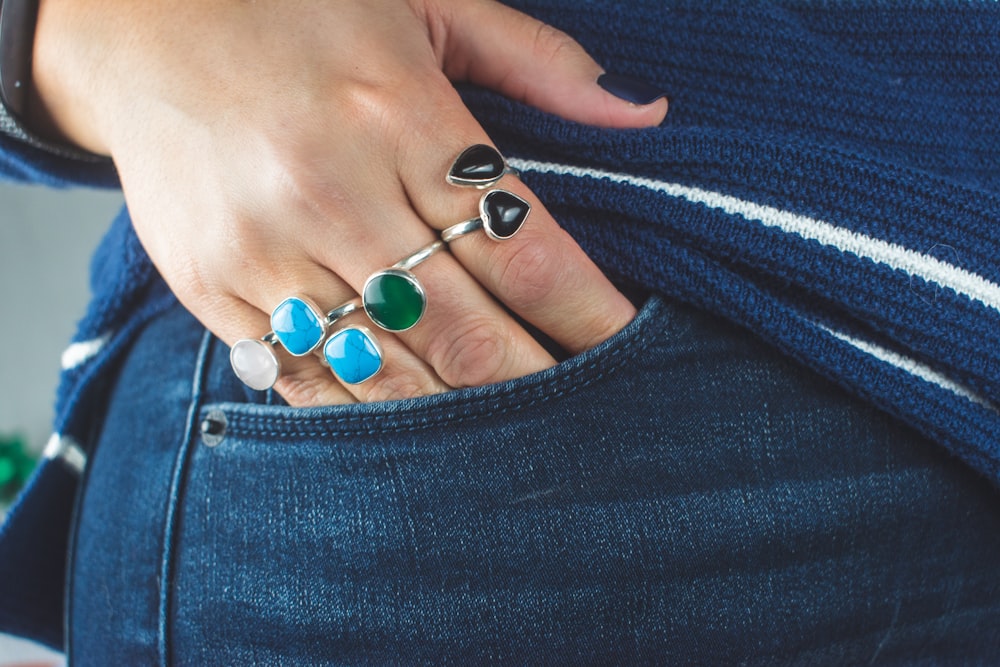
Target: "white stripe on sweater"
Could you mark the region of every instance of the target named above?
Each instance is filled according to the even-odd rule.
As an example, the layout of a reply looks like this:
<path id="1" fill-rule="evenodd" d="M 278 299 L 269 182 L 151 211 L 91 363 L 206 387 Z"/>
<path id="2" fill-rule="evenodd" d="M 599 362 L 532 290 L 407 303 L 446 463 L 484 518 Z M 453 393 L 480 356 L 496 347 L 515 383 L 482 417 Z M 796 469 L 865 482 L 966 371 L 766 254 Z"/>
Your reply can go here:
<path id="1" fill-rule="evenodd" d="M 111 337 L 109 333 L 97 338 L 73 343 L 63 351 L 61 358 L 61 366 L 63 371 L 71 370 L 82 365 L 97 355 L 109 341 Z"/>
<path id="2" fill-rule="evenodd" d="M 626 174 L 560 164 L 513 158 L 508 161 L 515 170 L 557 174 L 583 178 L 604 179 L 660 192 L 672 197 L 680 198 L 794 234 L 898 270 L 955 291 L 971 299 L 976 300 L 996 310 L 1000 310 L 1000 286 L 978 275 L 932 257 L 880 239 L 874 238 L 822 221 L 768 206 L 746 201 L 730 195 L 698 188 Z"/>
<path id="3" fill-rule="evenodd" d="M 69 436 L 53 433 L 45 447 L 43 454 L 44 458 L 61 461 L 77 474 L 81 474 L 86 466 L 87 457 L 83 449 L 76 440 Z"/>
<path id="4" fill-rule="evenodd" d="M 817 323 L 818 327 L 838 339 L 883 362 L 957 395 L 965 398 L 990 410 L 997 411 L 996 407 L 990 402 L 963 385 L 956 382 L 927 365 L 916 360 L 870 342 L 853 337 L 845 333 L 834 330 Z"/>

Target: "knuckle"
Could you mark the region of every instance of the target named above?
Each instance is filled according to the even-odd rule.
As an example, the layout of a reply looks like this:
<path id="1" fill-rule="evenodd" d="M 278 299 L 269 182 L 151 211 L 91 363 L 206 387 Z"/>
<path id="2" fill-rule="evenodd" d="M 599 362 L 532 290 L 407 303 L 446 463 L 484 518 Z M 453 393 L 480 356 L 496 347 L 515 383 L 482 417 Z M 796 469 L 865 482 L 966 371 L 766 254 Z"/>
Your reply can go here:
<path id="1" fill-rule="evenodd" d="M 428 353 L 429 360 L 443 381 L 452 387 L 477 386 L 503 379 L 508 364 L 507 353 L 509 347 L 508 336 L 499 323 L 491 319 L 476 314 L 455 319 L 446 335 L 434 337 Z"/>
<path id="2" fill-rule="evenodd" d="M 273 388 L 293 407 L 312 407 L 334 402 L 328 398 L 330 381 L 320 375 L 311 373 L 307 374 L 292 374 L 280 377 Z"/>
<path id="3" fill-rule="evenodd" d="M 370 80 L 355 80 L 343 86 L 339 92 L 342 97 L 344 120 L 354 125 L 374 130 L 388 128 L 396 114 L 404 103 L 400 98 L 400 91 L 404 89 L 406 83 L 396 78 L 386 76 Z"/>
<path id="4" fill-rule="evenodd" d="M 529 307 L 545 302 L 551 295 L 561 280 L 564 269 L 564 263 L 553 256 L 546 244 L 534 242 L 523 242 L 511 249 L 504 259 L 505 263 L 500 270 L 499 275 L 500 283 L 503 287 L 505 298 L 509 303 Z"/>
<path id="5" fill-rule="evenodd" d="M 403 372 L 388 374 L 377 380 L 366 393 L 365 400 L 370 401 L 386 401 L 407 399 L 430 395 L 440 391 L 428 378 L 416 373 Z"/>
<path id="6" fill-rule="evenodd" d="M 545 23 L 540 23 L 536 31 L 533 43 L 533 49 L 536 56 L 542 62 L 548 64 L 554 62 L 566 53 L 570 53 L 576 50 L 577 42 L 566 33 Z"/>

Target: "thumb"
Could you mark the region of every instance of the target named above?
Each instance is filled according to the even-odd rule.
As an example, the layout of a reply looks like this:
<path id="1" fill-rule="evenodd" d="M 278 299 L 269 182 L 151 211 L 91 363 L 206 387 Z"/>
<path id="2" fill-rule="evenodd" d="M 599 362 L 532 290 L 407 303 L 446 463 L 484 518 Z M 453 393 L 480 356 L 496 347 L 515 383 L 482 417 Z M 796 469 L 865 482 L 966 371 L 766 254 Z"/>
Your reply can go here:
<path id="1" fill-rule="evenodd" d="M 664 119 L 668 104 L 663 92 L 656 86 L 608 73 L 570 36 L 529 16 L 491 0 L 472 0 L 468 2 L 439 3 L 441 25 L 445 28 L 438 55 L 446 75 L 453 80 L 464 80 L 496 90 L 512 98 L 572 121 L 607 127 L 632 128 L 657 125 Z"/>

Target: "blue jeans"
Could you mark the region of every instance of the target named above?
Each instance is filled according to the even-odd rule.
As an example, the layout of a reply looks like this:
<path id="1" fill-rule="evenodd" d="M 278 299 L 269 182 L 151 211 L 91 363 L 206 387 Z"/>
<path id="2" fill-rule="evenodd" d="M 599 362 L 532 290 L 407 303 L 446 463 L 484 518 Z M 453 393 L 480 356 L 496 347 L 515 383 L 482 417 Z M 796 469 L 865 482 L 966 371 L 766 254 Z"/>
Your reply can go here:
<path id="1" fill-rule="evenodd" d="M 74 665 L 518 664 L 809 664 L 988 663 L 1000 656 L 1000 500 L 997 491 L 928 441 L 726 322 L 654 296 L 626 329 L 605 344 L 542 373 L 502 384 L 409 401 L 302 410 L 262 403 L 231 376 L 226 350 L 179 307 L 156 320 L 141 336 L 122 368 L 77 505 L 68 590 L 68 645 Z"/>

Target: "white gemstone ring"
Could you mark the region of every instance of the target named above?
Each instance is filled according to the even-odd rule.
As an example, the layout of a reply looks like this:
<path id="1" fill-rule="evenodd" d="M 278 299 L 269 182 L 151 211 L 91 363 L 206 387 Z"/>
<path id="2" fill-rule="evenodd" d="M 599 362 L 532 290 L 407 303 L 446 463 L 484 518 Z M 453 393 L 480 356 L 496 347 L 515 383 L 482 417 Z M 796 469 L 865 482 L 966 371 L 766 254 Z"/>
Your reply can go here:
<path id="1" fill-rule="evenodd" d="M 279 315 L 284 321 L 296 323 L 296 326 L 283 327 L 280 335 L 273 330 L 259 339 L 240 339 L 230 349 L 230 362 L 235 375 L 250 388 L 259 391 L 270 389 L 281 374 L 281 363 L 274 346 L 279 342 L 295 356 L 302 356 L 320 347 L 328 329 L 340 319 L 360 308 L 360 299 L 356 298 L 330 311 L 324 316 L 316 316 L 316 307 L 311 301 L 303 297 L 291 297 L 282 301 L 272 314 L 272 326 Z"/>

